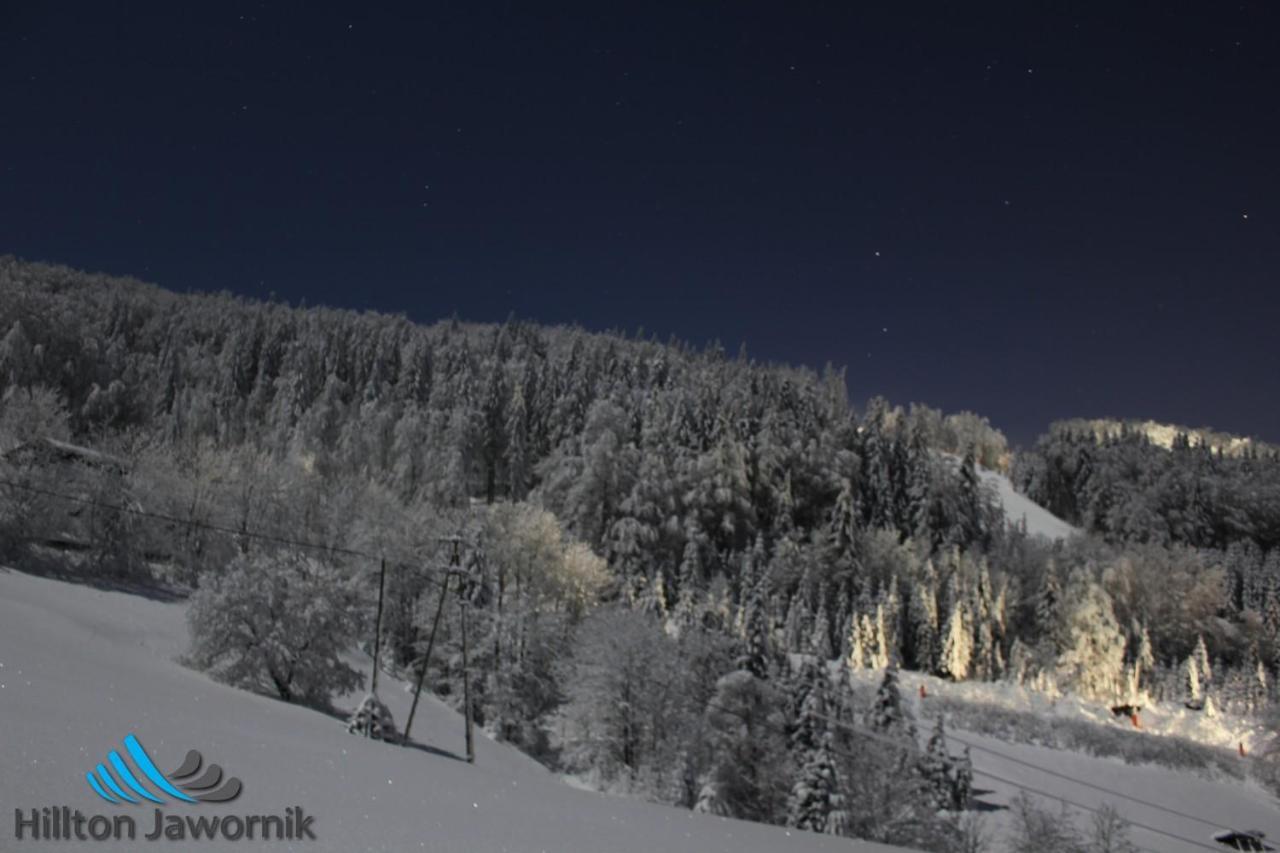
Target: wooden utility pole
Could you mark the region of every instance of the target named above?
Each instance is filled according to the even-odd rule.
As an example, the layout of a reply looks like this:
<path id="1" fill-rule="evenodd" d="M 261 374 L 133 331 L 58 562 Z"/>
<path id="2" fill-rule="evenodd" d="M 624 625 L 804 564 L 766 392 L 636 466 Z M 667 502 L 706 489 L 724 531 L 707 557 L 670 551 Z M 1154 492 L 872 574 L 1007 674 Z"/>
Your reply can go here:
<path id="1" fill-rule="evenodd" d="M 370 693 L 376 696 L 380 665 L 381 628 L 383 612 L 385 585 L 386 567 L 385 556 L 383 557 L 380 565 L 378 598 L 375 625 L 375 630 L 373 662 Z"/>
<path id="2" fill-rule="evenodd" d="M 425 653 L 422 658 L 418 673 L 413 700 L 403 735 L 403 742 L 408 743 L 411 728 L 416 712 L 443 610 L 450 580 L 456 572 L 460 562 L 460 537 L 449 540 L 453 546 L 449 567 L 444 576 L 434 618 Z"/>
<path id="3" fill-rule="evenodd" d="M 460 601 L 464 698 L 463 711 L 465 731 L 466 761 L 473 764 L 475 759 L 474 750 L 470 693 L 470 677 L 468 661 L 468 644 L 467 615 L 469 607 L 469 602 L 466 597 L 467 586 L 463 586 L 463 596 Z"/>

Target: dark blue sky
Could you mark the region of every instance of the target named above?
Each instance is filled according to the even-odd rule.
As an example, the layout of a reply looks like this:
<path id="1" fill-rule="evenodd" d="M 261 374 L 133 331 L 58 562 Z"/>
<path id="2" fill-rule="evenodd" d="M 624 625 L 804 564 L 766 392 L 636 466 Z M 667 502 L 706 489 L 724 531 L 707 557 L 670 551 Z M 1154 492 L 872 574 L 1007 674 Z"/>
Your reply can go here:
<path id="1" fill-rule="evenodd" d="M 543 4 L 415 3 L 402 8 L 286 3 L 154 3 L 3 3 L 0 15 L 0 252 L 139 277 L 176 290 L 207 289 L 405 313 L 416 319 L 520 317 L 711 340 L 771 361 L 848 364 L 851 394 L 979 411 L 1024 443 L 1056 417 L 1109 415 L 1169 420 L 1280 439 L 1277 327 L 1280 316 L 1280 52 L 1273 47 L 1279 15 L 1265 3 L 985 4 Z"/>

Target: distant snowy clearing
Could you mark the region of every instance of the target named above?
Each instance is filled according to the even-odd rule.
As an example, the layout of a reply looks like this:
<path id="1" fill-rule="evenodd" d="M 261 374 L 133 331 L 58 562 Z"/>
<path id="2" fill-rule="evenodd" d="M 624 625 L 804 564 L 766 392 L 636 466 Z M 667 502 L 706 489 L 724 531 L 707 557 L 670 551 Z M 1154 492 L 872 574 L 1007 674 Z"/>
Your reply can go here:
<path id="1" fill-rule="evenodd" d="M 1079 529 L 1066 522 L 1017 491 L 1007 476 L 978 465 L 975 469 L 983 485 L 990 489 L 998 501 L 1009 524 L 1024 528 L 1028 534 L 1053 540 L 1070 538 L 1080 533 Z M 961 458 L 951 453 L 940 453 L 940 457 L 957 468 L 961 465 Z"/>
<path id="2" fill-rule="evenodd" d="M 1012 482 L 1005 476 L 978 466 L 977 471 L 983 483 L 993 488 L 1009 523 L 1020 526 L 1024 524 L 1029 534 L 1042 536 L 1051 539 L 1065 539 L 1078 534 L 1079 530 L 1051 513 L 1014 489 Z"/>

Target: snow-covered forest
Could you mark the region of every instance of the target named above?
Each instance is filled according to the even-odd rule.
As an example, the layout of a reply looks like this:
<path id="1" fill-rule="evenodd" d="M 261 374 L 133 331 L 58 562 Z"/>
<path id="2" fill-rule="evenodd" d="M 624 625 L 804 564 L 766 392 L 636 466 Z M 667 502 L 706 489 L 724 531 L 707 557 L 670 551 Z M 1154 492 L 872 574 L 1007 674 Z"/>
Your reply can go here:
<path id="1" fill-rule="evenodd" d="M 957 680 L 1005 680 L 1118 706 L 1158 699 L 1255 715 L 1269 711 L 1280 654 L 1280 461 L 1255 455 L 1229 459 L 1182 445 L 1168 451 L 1128 437 L 1102 443 L 1058 430 L 1014 458 L 1000 433 L 979 416 L 876 401 L 855 412 L 841 370 L 816 373 L 633 334 L 598 334 L 526 323 L 417 325 L 402 317 L 247 301 L 227 295 L 179 295 L 136 282 L 0 258 L 0 547 L 6 560 L 119 580 L 161 582 L 191 593 L 192 663 L 233 684 L 314 705 L 361 685 L 342 652 L 371 638 L 378 554 L 388 563 L 383 640 L 387 666 L 409 677 L 422 657 L 444 557 L 436 537 L 461 533 L 467 541 L 471 713 L 490 733 L 589 783 L 714 813 L 934 850 L 971 850 L 973 835 L 964 815 L 972 771 L 939 727 L 923 747 L 897 692 L 895 667 Z M 1010 467 L 1028 496 L 1087 532 L 1067 541 L 1047 541 L 1006 520 L 978 470 Z M 458 614 L 448 610 L 425 678 L 430 689 L 458 705 L 463 695 Z M 848 689 L 847 668 L 885 670 L 870 704 Z"/>

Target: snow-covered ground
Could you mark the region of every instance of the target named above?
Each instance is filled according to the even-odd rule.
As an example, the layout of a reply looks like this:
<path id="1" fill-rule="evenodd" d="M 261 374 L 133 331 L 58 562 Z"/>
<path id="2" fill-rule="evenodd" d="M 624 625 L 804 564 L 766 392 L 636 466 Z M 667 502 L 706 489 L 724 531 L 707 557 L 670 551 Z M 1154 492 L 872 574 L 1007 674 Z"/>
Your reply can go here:
<path id="1" fill-rule="evenodd" d="M 1270 840 L 1280 837 L 1280 817 L 1275 799 L 1254 783 L 1213 780 L 1152 765 L 1129 766 L 1116 758 L 1106 758 L 1022 744 L 1016 745 L 962 731 L 957 734 L 971 744 L 976 788 L 985 792 L 978 799 L 992 805 L 1009 805 L 1025 786 L 1051 795 L 1032 795 L 1033 800 L 1055 812 L 1061 807 L 1062 800 L 1096 809 L 1109 804 L 1131 823 L 1129 838 L 1142 849 L 1163 853 L 1190 853 L 1215 848 L 1214 835 L 1229 830 L 1262 830 Z M 1007 833 L 1013 814 L 1007 809 L 987 813 L 987 828 L 996 839 Z M 1093 814 L 1074 806 L 1067 806 L 1082 829 L 1089 827 Z M 1060 775 L 1052 776 L 1037 768 L 1046 768 Z M 1082 780 L 1086 785 L 1062 777 Z"/>
<path id="2" fill-rule="evenodd" d="M 1280 811 L 1276 799 L 1256 783 L 1155 765 L 1127 765 L 1120 759 L 1007 741 L 958 728 L 950 732 L 952 752 L 958 753 L 969 742 L 981 801 L 997 808 L 986 813 L 985 824 L 996 844 L 1008 831 L 1012 815 L 1007 807 L 1024 787 L 1047 793 L 1032 795 L 1034 800 L 1056 812 L 1064 799 L 1094 809 L 1110 803 L 1127 819 L 1185 839 L 1181 840 L 1135 826 L 1130 839 L 1145 850 L 1167 853 L 1215 849 L 1214 835 L 1226 829 L 1264 831 L 1269 839 L 1280 839 Z M 900 683 L 924 739 L 932 726 L 940 700 L 952 699 L 1052 719 L 1086 722 L 1130 732 L 1128 720 L 1117 720 L 1107 708 L 1069 696 L 1053 697 L 1014 685 L 966 682 L 957 684 L 911 672 L 901 672 Z M 1269 735 L 1258 722 L 1228 715 L 1212 718 L 1180 708 L 1148 706 L 1141 713 L 1143 730 L 1153 734 L 1177 735 L 1209 745 L 1235 749 L 1242 740 L 1248 748 Z M 881 673 L 867 670 L 852 675 L 862 690 L 873 690 Z M 1087 827 L 1093 816 L 1082 808 L 1068 806 L 1081 828 Z M 926 696 L 919 696 L 923 684 Z"/>
<path id="3" fill-rule="evenodd" d="M 953 682 L 904 670 L 900 675 L 903 688 L 917 705 L 922 705 L 918 693 L 922 683 L 928 695 L 1033 715 L 1044 720 L 1068 720 L 1091 723 L 1123 732 L 1132 731 L 1132 725 L 1126 717 L 1117 718 L 1104 703 L 1089 701 L 1072 694 L 1052 694 L 1006 682 Z M 1269 749 L 1274 735 L 1262 719 L 1223 713 L 1211 716 L 1174 704 L 1158 704 L 1148 700 L 1141 703 L 1140 726 L 1146 734 L 1174 736 L 1205 745 L 1235 751 L 1241 744 L 1250 755 Z M 880 676 L 878 672 L 866 671 L 855 675 L 856 679 L 878 683 Z"/>
<path id="4" fill-rule="evenodd" d="M 983 483 L 992 487 L 1003 508 L 1006 517 L 1010 523 L 1020 525 L 1025 523 L 1027 531 L 1033 535 L 1039 535 L 1051 539 L 1065 539 L 1077 534 L 1079 530 L 1016 491 L 1011 481 L 1005 476 L 978 466 L 977 470 Z"/>
<path id="5" fill-rule="evenodd" d="M 1016 490 L 1009 478 L 1001 473 L 977 466 L 976 470 L 983 485 L 991 489 L 1002 507 L 1005 517 L 1010 524 L 1025 525 L 1029 534 L 1042 536 L 1051 540 L 1068 538 L 1079 533 L 1079 529 L 1064 521 Z M 939 456 L 957 469 L 961 462 L 961 457 L 948 453 L 943 453 Z"/>
<path id="6" fill-rule="evenodd" d="M 430 749 L 403 748 L 346 735 L 341 720 L 218 684 L 176 662 L 187 642 L 183 605 L 85 587 L 0 568 L 0 850 L 77 850 L 87 842 L 14 841 L 13 810 L 65 805 L 88 814 L 134 814 L 141 836 L 153 826 L 152 809 L 104 804 L 89 788 L 84 776 L 129 734 L 135 732 L 162 770 L 175 768 L 192 748 L 243 781 L 244 792 L 234 803 L 165 808 L 168 814 L 277 814 L 294 805 L 315 816 L 316 841 L 157 843 L 167 849 L 357 851 L 480 853 L 507 851 L 586 853 L 677 851 L 868 851 L 893 848 L 701 815 L 635 800 L 609 797 L 570 788 L 525 755 L 478 734 L 474 766 L 453 757 L 463 749 L 462 719 L 442 704 L 425 695 L 412 734 Z M 401 684 L 386 680 L 381 693 L 402 726 L 410 701 Z M 132 842 L 88 842 L 95 851 L 136 851 L 151 846 L 139 840 Z"/>

